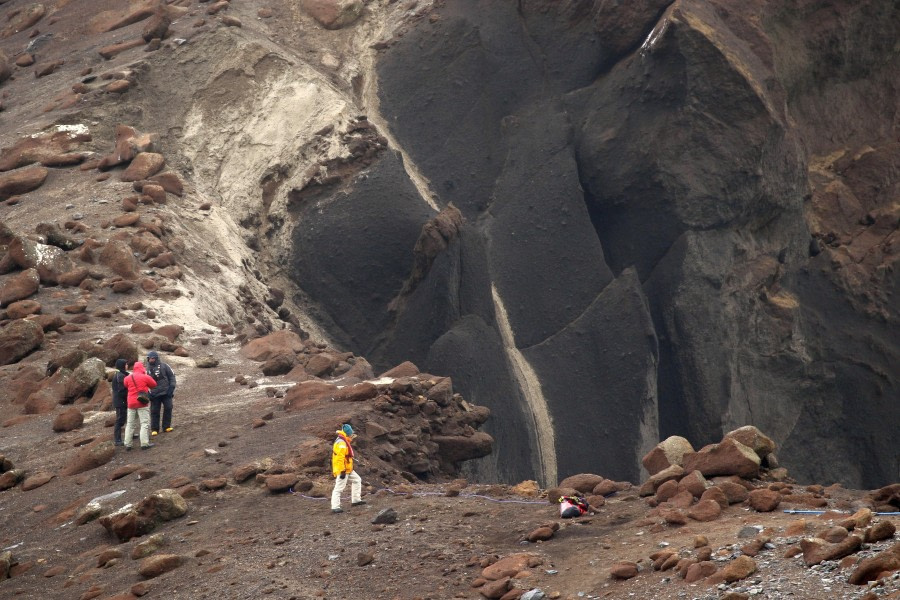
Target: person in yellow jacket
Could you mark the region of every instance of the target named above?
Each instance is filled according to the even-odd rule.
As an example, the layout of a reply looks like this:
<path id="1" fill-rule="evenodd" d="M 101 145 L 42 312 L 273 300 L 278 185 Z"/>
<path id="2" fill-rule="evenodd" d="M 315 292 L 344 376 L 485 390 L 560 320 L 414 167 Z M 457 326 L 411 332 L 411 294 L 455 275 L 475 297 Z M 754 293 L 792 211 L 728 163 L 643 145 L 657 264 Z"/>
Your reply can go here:
<path id="1" fill-rule="evenodd" d="M 341 430 L 337 431 L 337 438 L 333 444 L 332 461 L 332 467 L 333 475 L 336 479 L 331 499 L 331 507 L 332 513 L 342 513 L 341 502 L 341 494 L 345 488 L 348 478 L 351 484 L 351 506 L 366 504 L 361 498 L 361 478 L 353 469 L 354 452 L 350 442 L 356 437 L 350 424 L 343 424 Z"/>

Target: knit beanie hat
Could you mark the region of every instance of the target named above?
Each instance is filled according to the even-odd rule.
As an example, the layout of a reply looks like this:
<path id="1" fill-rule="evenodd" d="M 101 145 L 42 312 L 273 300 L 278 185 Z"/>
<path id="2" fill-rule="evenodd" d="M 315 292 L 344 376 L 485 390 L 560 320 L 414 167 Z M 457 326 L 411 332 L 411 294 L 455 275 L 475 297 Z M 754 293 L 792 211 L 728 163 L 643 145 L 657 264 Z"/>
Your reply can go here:
<path id="1" fill-rule="evenodd" d="M 126 359 L 120 358 L 116 360 L 115 367 L 118 371 L 122 372 L 126 372 L 127 363 Z"/>
<path id="2" fill-rule="evenodd" d="M 344 434 L 349 437 L 354 435 L 353 427 L 349 424 L 343 424 L 341 429 Z"/>

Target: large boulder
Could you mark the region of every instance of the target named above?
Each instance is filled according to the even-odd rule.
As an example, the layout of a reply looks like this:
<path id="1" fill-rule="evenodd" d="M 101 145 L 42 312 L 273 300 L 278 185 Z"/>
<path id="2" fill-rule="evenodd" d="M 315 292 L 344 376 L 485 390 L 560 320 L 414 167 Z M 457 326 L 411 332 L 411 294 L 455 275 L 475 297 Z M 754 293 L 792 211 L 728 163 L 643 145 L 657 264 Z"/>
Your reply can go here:
<path id="1" fill-rule="evenodd" d="M 694 452 L 694 448 L 686 438 L 679 436 L 671 436 L 658 444 L 648 453 L 642 459 L 642 465 L 651 476 L 670 466 L 675 465 L 683 466 L 683 459 L 684 455 Z"/>
<path id="2" fill-rule="evenodd" d="M 66 392 L 66 400 L 73 400 L 79 397 L 88 395 L 105 376 L 106 365 L 103 360 L 92 356 L 84 361 L 75 368 L 69 381 Z"/>
<path id="3" fill-rule="evenodd" d="M 52 427 L 53 431 L 58 432 L 67 432 L 81 427 L 84 421 L 84 416 L 78 408 L 73 406 L 66 409 L 59 413 L 54 420 Z"/>
<path id="4" fill-rule="evenodd" d="M 99 262 L 110 269 L 116 274 L 127 280 L 136 280 L 139 276 L 138 270 L 139 266 L 134 256 L 130 247 L 124 242 L 117 240 L 110 240 L 103 248 L 99 255 Z"/>
<path id="5" fill-rule="evenodd" d="M 115 447 L 112 441 L 104 441 L 94 442 L 83 448 L 65 464 L 59 474 L 66 476 L 75 475 L 96 468 L 109 462 L 115 455 Z"/>
<path id="6" fill-rule="evenodd" d="M 24 194 L 40 187 L 44 182 L 47 177 L 49 172 L 47 168 L 40 166 L 33 166 L 0 173 L 0 200 L 4 200 L 12 196 Z"/>
<path id="7" fill-rule="evenodd" d="M 697 452 L 685 455 L 683 460 L 684 468 L 688 472 L 698 470 L 706 477 L 721 475 L 735 475 L 745 478 L 751 478 L 758 475 L 761 461 L 759 456 L 750 448 L 732 438 L 726 438 L 721 443 L 708 445 Z"/>
<path id="8" fill-rule="evenodd" d="M 131 182 L 144 180 L 157 173 L 165 166 L 165 159 L 161 154 L 150 152 L 141 152 L 134 157 L 130 164 L 122 174 L 120 178 L 122 182 Z"/>
<path id="9" fill-rule="evenodd" d="M 38 292 L 40 285 L 40 277 L 36 269 L 29 268 L 19 273 L 9 276 L 4 279 L 0 288 L 0 307 L 4 307 L 14 302 L 26 299 Z"/>
<path id="10" fill-rule="evenodd" d="M 278 355 L 299 353 L 304 349 L 304 345 L 299 335 L 291 331 L 285 330 L 280 330 L 264 336 L 254 339 L 241 348 L 240 353 L 243 357 L 254 361 L 263 362 Z"/>
<path id="11" fill-rule="evenodd" d="M 44 333 L 42 327 L 33 321 L 25 319 L 17 319 L 0 329 L 0 366 L 17 362 L 40 347 L 44 339 Z"/>
<path id="12" fill-rule="evenodd" d="M 773 440 L 764 434 L 756 426 L 748 425 L 726 433 L 723 439 L 732 439 L 754 450 L 761 459 L 775 451 L 775 444 Z"/>

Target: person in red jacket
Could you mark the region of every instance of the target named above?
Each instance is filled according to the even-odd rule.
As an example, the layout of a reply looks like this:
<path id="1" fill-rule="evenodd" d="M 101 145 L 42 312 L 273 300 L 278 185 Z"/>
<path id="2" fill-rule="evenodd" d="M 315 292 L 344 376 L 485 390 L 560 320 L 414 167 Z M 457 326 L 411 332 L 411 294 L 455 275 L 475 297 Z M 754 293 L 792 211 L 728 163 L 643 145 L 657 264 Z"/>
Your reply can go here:
<path id="1" fill-rule="evenodd" d="M 149 442 L 150 413 L 149 402 L 149 389 L 156 386 L 156 381 L 146 373 L 143 363 L 135 362 L 131 374 L 124 378 L 124 383 L 127 390 L 127 419 L 124 436 L 124 443 L 126 450 L 131 450 L 133 442 L 133 435 L 136 420 L 140 420 L 140 437 L 141 449 L 149 449 L 155 445 Z M 147 403 L 140 402 L 139 395 L 145 395 L 148 399 Z"/>

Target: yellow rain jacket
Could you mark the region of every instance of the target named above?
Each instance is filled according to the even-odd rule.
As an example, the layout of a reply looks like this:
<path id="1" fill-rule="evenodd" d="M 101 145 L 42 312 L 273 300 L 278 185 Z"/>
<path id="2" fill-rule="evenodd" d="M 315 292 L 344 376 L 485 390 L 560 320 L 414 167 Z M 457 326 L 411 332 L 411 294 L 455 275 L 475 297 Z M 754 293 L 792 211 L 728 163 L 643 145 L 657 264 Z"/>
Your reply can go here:
<path id="1" fill-rule="evenodd" d="M 350 439 L 341 431 L 337 431 L 337 438 L 333 444 L 332 463 L 333 476 L 336 477 L 343 473 L 350 474 L 353 470 L 353 459 L 354 453 L 350 443 Z"/>

